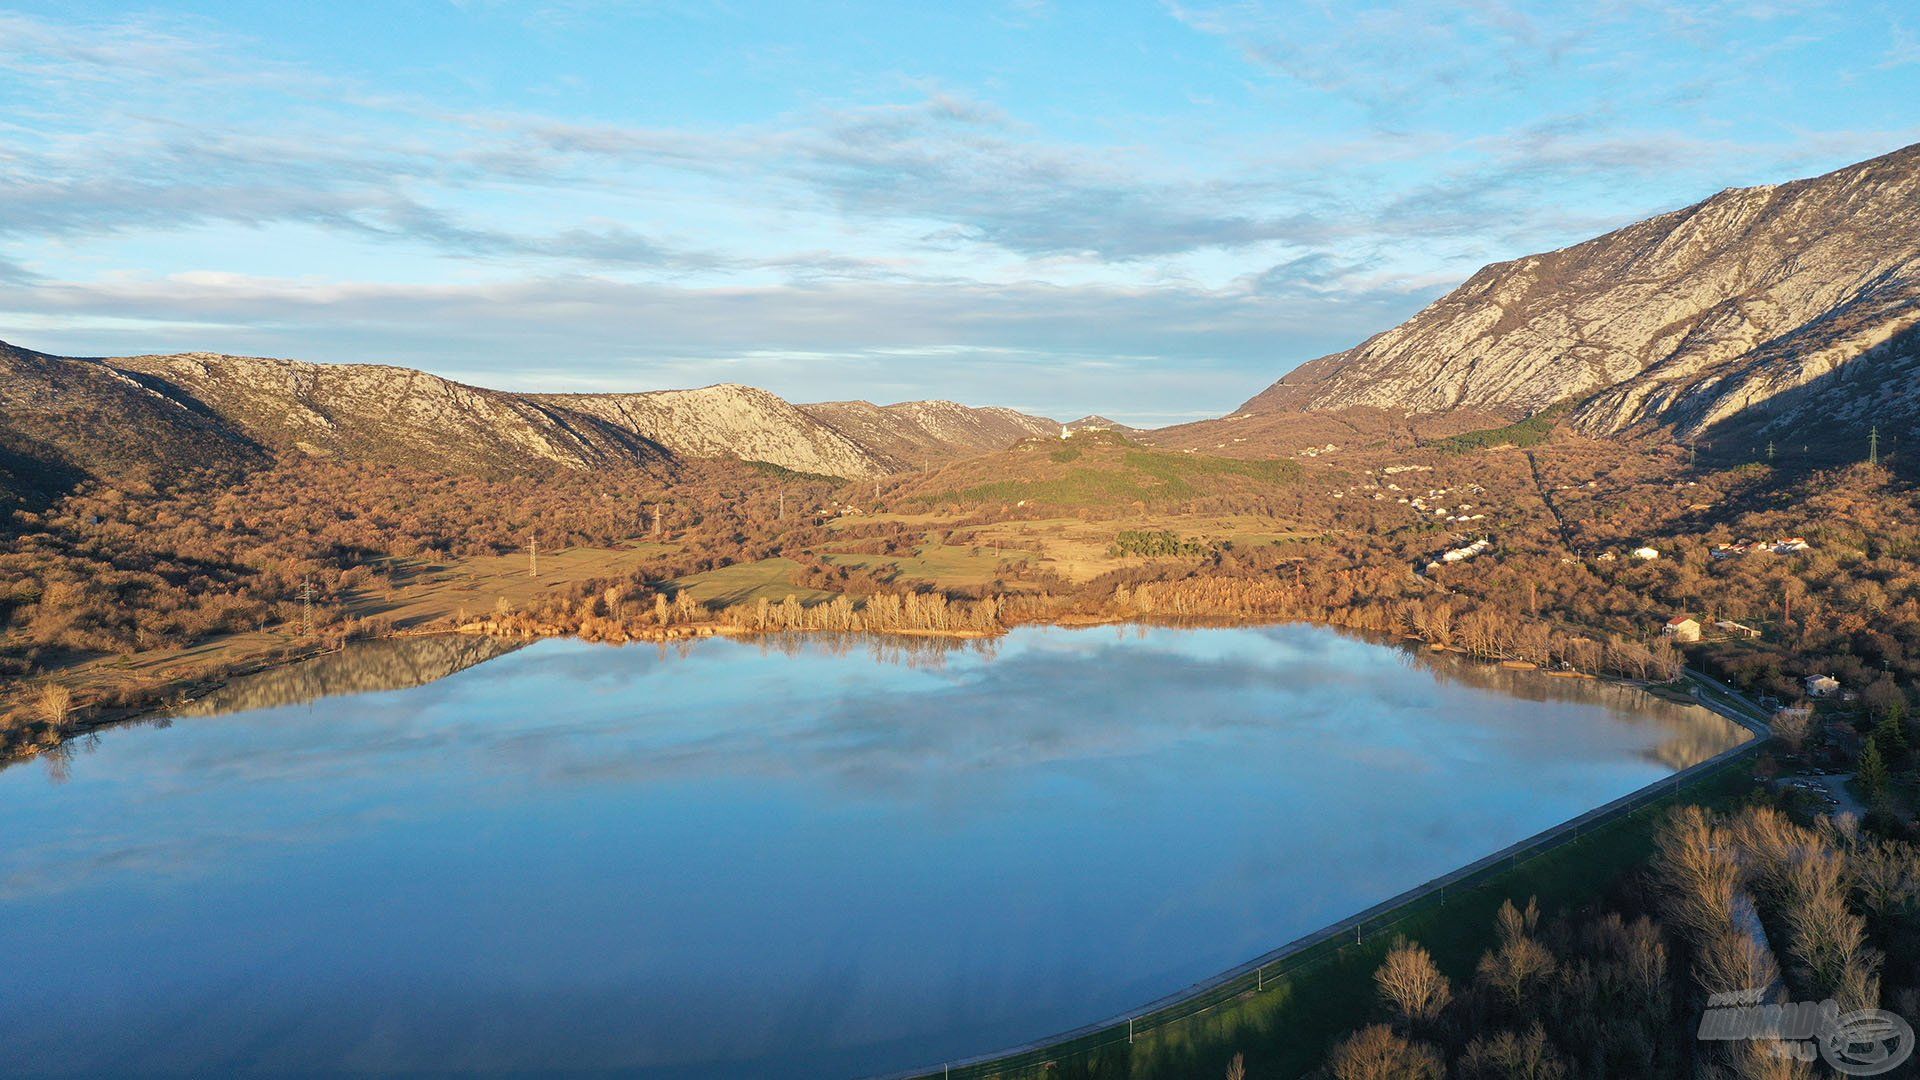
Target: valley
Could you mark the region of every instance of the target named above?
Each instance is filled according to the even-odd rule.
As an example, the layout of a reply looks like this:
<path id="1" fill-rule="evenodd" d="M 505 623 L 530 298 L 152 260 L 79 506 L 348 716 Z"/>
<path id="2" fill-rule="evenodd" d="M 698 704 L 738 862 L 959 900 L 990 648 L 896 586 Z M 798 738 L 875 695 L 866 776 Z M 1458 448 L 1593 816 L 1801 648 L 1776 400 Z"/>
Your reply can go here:
<path id="1" fill-rule="evenodd" d="M 297 808 L 324 795 L 383 858 L 425 860 L 380 815 L 428 790 L 450 847 L 430 853 L 454 894 L 474 881 L 565 879 L 611 924 L 628 894 L 695 925 L 694 886 L 648 893 L 655 874 L 721 882 L 720 866 L 768 867 L 715 893 L 802 895 L 845 954 L 788 953 L 800 994 L 767 1013 L 738 1012 L 698 955 L 674 969 L 699 994 L 659 999 L 635 951 L 587 998 L 596 1011 L 645 1004 L 686 1023 L 649 1028 L 644 1046 L 568 1039 L 565 1010 L 546 1012 L 534 1047 L 487 1043 L 467 1065 L 529 1068 L 562 1045 L 680 1077 L 717 1067 L 712 1048 L 745 1031 L 764 1076 L 906 1067 L 1024 1041 L 1061 1076 L 1218 1074 L 1247 1046 L 1293 1076 L 1324 1062 L 1335 1077 L 1430 1076 L 1443 1055 L 1477 1080 L 1521 1057 L 1582 1059 L 1586 1075 L 1672 1075 L 1693 1001 L 1737 974 L 1856 1004 L 1920 1005 L 1920 459 L 1918 147 L 1816 177 L 1727 192 L 1575 245 L 1490 265 L 1404 323 L 1293 370 L 1225 416 L 1153 428 L 936 400 L 797 402 L 742 384 L 574 393 L 498 391 L 407 368 L 198 353 L 87 358 L 0 344 L 0 796 L 70 843 L 112 863 L 104 819 L 60 787 L 98 767 L 133 808 L 160 798 L 141 784 L 199 764 L 244 772 L 216 733 L 277 763 L 284 834 L 354 866 Z M 1670 817 L 1606 820 L 1605 872 L 1588 879 L 1543 848 L 1539 882 L 1514 862 L 1475 888 L 1538 887 L 1572 909 L 1542 916 L 1525 895 L 1475 896 L 1476 930 L 1434 915 L 1423 892 L 1383 915 L 1431 930 L 1448 973 L 1414 943 L 1303 951 L 1338 969 L 1349 1013 L 1310 1019 L 1316 1042 L 1291 1047 L 1274 1017 L 1299 1015 L 1291 981 L 1271 996 L 1264 975 L 1142 1041 L 1054 1045 L 1046 1037 L 1152 1000 L 1627 794 Z M 955 806 L 985 814 L 956 844 L 986 876 L 1052 908 L 1050 938 L 981 916 L 982 956 L 1042 956 L 1039 969 L 946 955 L 945 1013 L 883 955 L 860 969 L 879 989 L 808 982 L 866 947 L 841 908 L 883 924 L 887 888 L 837 896 L 821 883 L 897 872 L 933 925 L 966 920 L 981 902 L 920 841 L 961 820 Z M 1534 740 L 1484 775 L 1465 759 L 1414 806 L 1276 809 L 1266 800 L 1311 780 L 1288 771 L 1317 753 L 1351 790 L 1392 775 L 1401 796 L 1455 749 L 1496 737 Z M 1430 827 L 1425 847 L 1369 833 L 1392 873 L 1359 874 L 1309 903 L 1275 866 L 1336 880 L 1333 839 L 1273 855 L 1301 821 Z M 1685 723 L 1653 740 L 1646 718 L 1704 705 L 1771 732 L 1749 755 L 1722 759 L 1745 736 Z M 1372 998 L 1358 958 L 1409 969 L 1467 1005 Z M 1252 912 L 1226 940 L 1127 914 L 1193 902 L 1201 913 Z M 380 1059 L 385 1070 L 429 1068 L 459 1037 L 456 1022 Z M 1136 941 L 1148 964 L 1082 995 L 1110 937 Z M 17 882 L 87 878 L 47 846 L 22 847 Z M 1061 810 L 1046 866 L 1018 842 L 1036 826 L 1015 811 L 1049 801 Z M 1192 887 L 1132 892 L 1118 884 L 1152 853 Z M 360 933 L 450 933 L 458 956 L 481 947 L 445 924 L 381 923 L 366 909 Z M 301 1028 L 275 1052 L 342 1067 L 327 1039 Z M 1230 738 L 1181 722 L 1183 700 L 1211 718 L 1259 708 Z M 389 765 L 322 791 L 309 778 L 363 754 Z M 510 861 L 463 863 L 464 837 L 512 836 Z M 1593 1028 L 1602 984 L 1636 986 L 1615 1027 Z M 859 1031 L 836 1042 L 796 1017 L 825 1002 Z M 47 999 L 82 1007 L 64 962 L 38 968 Z M 193 813 L 222 825 L 244 790 L 214 784 Z M 501 817 L 472 798 L 502 776 L 522 805 Z M 537 925 L 532 894 L 472 916 Z M 925 820 L 898 836 L 875 806 L 890 798 Z M 877 862 L 845 857 L 834 822 L 853 823 Z M 544 843 L 561 833 L 581 841 L 580 860 L 550 866 Z M 1699 881 L 1746 881 L 1749 918 Z M 810 813 L 773 853 L 780 799 Z M 644 853 L 601 876 L 582 869 L 607 850 Z M 1703 804 L 1646 787 L 1682 772 Z M 330 1016 L 373 1032 L 359 1004 L 340 996 Z M 553 956 L 605 959 L 558 929 Z M 583 992 L 555 968 L 541 1005 Z M 423 951 L 395 978 L 443 977 Z M 273 849 L 228 836 L 245 857 L 279 865 Z M 833 873 L 777 872 L 796 851 Z M 702 930 L 706 959 L 726 952 L 719 922 Z M 231 902 L 274 878 L 233 876 Z M 1227 847 L 1178 840 L 1188 820 Z M 1834 819 L 1835 787 L 1866 815 Z M 96 902 L 135 903 L 146 878 Z M 925 701 L 941 722 L 901 730 Z M 688 826 L 668 788 L 713 826 Z M 1503 716 L 1495 734 L 1454 723 Z M 287 873 L 314 897 L 332 883 Z M 20 1032 L 50 1062 L 62 1047 Z M 156 866 L 180 854 L 151 836 Z"/>

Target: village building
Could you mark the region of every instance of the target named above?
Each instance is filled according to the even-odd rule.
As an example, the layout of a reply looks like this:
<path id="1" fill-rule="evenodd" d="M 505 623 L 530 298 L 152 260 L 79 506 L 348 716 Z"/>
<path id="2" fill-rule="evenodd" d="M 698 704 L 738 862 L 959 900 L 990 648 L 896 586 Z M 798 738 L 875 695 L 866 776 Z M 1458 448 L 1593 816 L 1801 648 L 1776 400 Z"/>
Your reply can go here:
<path id="1" fill-rule="evenodd" d="M 1688 643 L 1697 642 L 1701 639 L 1702 627 L 1700 622 L 1690 615 L 1680 614 L 1667 619 L 1663 632 L 1678 642 Z"/>
<path id="2" fill-rule="evenodd" d="M 1806 693 L 1811 697 L 1820 698 L 1829 696 L 1839 691 L 1840 684 L 1837 678 L 1831 675 L 1820 674 L 1807 676 L 1804 681 Z"/>

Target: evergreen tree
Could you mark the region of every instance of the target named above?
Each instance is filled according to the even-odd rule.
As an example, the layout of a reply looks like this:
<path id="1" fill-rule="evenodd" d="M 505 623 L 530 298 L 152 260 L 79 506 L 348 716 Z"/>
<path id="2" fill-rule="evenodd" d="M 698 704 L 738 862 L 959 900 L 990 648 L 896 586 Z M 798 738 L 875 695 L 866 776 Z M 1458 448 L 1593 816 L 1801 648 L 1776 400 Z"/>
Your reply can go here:
<path id="1" fill-rule="evenodd" d="M 1869 794 L 1877 798 L 1884 793 L 1888 780 L 1888 770 L 1877 739 L 1870 739 L 1859 761 L 1858 776 L 1860 782 Z"/>
<path id="2" fill-rule="evenodd" d="M 1885 761 L 1895 766 L 1907 762 L 1911 749 L 1904 723 L 1896 714 L 1890 712 L 1879 721 L 1872 735 L 1872 741 L 1878 746 Z"/>

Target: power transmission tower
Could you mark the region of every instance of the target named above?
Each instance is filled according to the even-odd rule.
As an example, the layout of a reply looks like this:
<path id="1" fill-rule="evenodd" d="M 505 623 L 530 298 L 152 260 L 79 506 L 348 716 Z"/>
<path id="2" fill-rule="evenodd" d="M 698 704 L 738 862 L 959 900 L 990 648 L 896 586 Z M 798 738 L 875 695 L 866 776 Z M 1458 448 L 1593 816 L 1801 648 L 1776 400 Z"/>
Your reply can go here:
<path id="1" fill-rule="evenodd" d="M 1870 430 L 1870 456 L 1869 461 L 1870 465 L 1877 465 L 1877 451 L 1879 439 L 1877 424 Z"/>
<path id="2" fill-rule="evenodd" d="M 530 578 L 537 578 L 537 557 L 538 553 L 537 542 L 537 536 L 530 538 L 530 565 L 529 574 Z"/>
<path id="3" fill-rule="evenodd" d="M 1770 463 L 1774 459 L 1775 455 L 1775 444 L 1771 439 L 1767 445 L 1767 458 Z"/>
<path id="4" fill-rule="evenodd" d="M 310 578 L 303 580 L 302 594 L 303 604 L 302 627 L 302 637 L 309 636 L 311 631 L 312 590 Z"/>
<path id="5" fill-rule="evenodd" d="M 780 520 L 784 520 L 785 516 L 784 505 L 784 492 L 779 494 L 779 505 L 778 516 Z"/>

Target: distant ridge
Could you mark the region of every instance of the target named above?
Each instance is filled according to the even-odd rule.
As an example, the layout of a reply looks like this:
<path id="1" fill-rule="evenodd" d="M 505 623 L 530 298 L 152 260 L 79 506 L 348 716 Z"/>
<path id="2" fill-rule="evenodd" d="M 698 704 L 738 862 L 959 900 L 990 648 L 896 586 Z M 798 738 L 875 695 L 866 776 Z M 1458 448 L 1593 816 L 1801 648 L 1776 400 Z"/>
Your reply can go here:
<path id="1" fill-rule="evenodd" d="M 929 457 L 947 458 L 999 449 L 1028 434 L 1059 429 L 1056 422 L 999 408 L 976 409 L 949 402 L 911 402 L 881 407 L 858 401 L 796 406 L 764 390 L 729 383 L 689 390 L 591 394 L 523 394 L 474 387 L 413 369 L 199 353 L 105 358 L 59 357 L 0 343 L 0 486 L 17 493 L 60 489 L 77 476 L 164 476 L 187 469 L 252 467 L 278 452 L 486 474 L 517 474 L 535 470 L 662 466 L 684 458 L 740 458 L 821 475 L 865 477 L 907 470 Z"/>
<path id="2" fill-rule="evenodd" d="M 1056 433 L 1060 426 L 1056 421 L 1003 408 L 974 408 L 943 400 L 926 400 L 881 406 L 862 401 L 828 402 L 798 406 L 803 411 L 862 446 L 889 459 L 897 467 L 917 468 L 924 459 L 990 452 L 1006 448 L 1023 438 Z"/>
<path id="3" fill-rule="evenodd" d="M 1070 422 L 1064 426 L 1071 432 L 1100 430 L 1111 431 L 1130 436 L 1142 434 L 1143 430 L 1120 423 L 1096 414 L 1092 414 Z"/>

